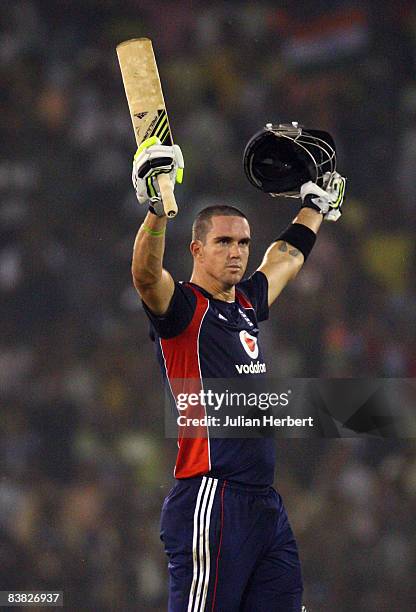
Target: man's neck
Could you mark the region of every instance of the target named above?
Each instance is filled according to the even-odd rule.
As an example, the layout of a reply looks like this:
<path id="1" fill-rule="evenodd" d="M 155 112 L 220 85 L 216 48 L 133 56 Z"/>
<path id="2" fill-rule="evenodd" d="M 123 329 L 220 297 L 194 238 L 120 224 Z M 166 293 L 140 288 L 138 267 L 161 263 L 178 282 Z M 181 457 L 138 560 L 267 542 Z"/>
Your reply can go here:
<path id="1" fill-rule="evenodd" d="M 199 286 L 206 291 L 211 294 L 214 299 L 221 300 L 227 302 L 235 302 L 235 286 L 228 286 L 224 287 L 224 285 L 216 280 L 208 277 L 202 276 L 194 272 L 191 277 L 190 282 L 195 284 Z"/>

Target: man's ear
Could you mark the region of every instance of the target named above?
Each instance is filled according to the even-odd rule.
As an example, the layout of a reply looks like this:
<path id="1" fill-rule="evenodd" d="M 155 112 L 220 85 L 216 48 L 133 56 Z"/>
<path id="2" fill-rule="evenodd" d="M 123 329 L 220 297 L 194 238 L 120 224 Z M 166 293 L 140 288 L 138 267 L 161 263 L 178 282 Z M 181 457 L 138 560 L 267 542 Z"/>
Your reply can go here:
<path id="1" fill-rule="evenodd" d="M 203 252 L 203 245 L 201 241 L 199 240 L 193 240 L 190 244 L 190 249 L 191 253 L 194 258 L 194 259 L 198 259 L 202 256 Z"/>

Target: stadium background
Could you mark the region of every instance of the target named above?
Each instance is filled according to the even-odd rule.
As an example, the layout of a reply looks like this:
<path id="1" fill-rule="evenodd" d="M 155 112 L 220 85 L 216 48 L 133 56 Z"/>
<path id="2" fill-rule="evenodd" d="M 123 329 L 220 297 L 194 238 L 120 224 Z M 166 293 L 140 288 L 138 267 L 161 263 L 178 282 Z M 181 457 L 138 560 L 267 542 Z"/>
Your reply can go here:
<path id="1" fill-rule="evenodd" d="M 416 373 L 415 249 L 416 103 L 416 10 L 412 2 L 297 1 L 291 8 L 280 2 L 101 1 L 17 0 L 0 4 L 0 195 L 0 291 L 1 295 L 0 374 L 2 407 L 0 417 L 0 580 L 1 589 L 64 589 L 67 609 L 164 611 L 167 573 L 157 528 L 161 503 L 170 486 L 176 444 L 164 439 L 160 381 L 144 316 L 130 281 L 130 256 L 135 233 L 142 217 L 130 183 L 133 138 L 114 49 L 116 43 L 129 37 L 153 37 L 176 141 L 182 146 L 186 162 L 184 186 L 177 191 L 182 214 L 169 226 L 166 265 L 177 278 L 187 278 L 192 265 L 186 249 L 193 212 L 210 203 L 235 202 L 251 218 L 254 241 L 250 270 L 255 268 L 265 247 L 291 219 L 294 203 L 273 201 L 250 187 L 242 173 L 241 156 L 246 139 L 267 121 L 296 120 L 311 127 L 329 129 L 338 144 L 340 168 L 349 178 L 346 211 L 340 224 L 324 227 L 306 268 L 281 298 L 263 332 L 274 375 L 334 377 L 414 377 Z M 306 586 L 305 601 L 313 612 L 404 612 L 414 608 L 416 477 L 416 446 L 411 440 L 280 440 L 276 484 L 283 495 L 299 542 Z"/>

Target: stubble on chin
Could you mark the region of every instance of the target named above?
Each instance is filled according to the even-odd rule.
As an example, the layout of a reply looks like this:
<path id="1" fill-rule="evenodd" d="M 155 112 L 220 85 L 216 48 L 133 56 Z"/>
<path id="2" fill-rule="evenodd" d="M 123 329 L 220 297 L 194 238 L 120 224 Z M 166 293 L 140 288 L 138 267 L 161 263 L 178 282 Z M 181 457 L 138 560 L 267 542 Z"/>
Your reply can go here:
<path id="1" fill-rule="evenodd" d="M 236 285 L 240 282 L 244 275 L 243 271 L 239 271 L 234 273 L 227 271 L 223 278 L 223 282 L 227 284 L 230 288 Z"/>

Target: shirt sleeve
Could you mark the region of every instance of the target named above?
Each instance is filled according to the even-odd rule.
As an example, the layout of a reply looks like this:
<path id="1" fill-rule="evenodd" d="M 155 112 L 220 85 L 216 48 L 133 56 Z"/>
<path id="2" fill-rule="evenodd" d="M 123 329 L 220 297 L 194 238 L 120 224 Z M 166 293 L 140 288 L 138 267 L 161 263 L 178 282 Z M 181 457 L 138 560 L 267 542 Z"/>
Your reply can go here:
<path id="1" fill-rule="evenodd" d="M 177 336 L 184 331 L 191 321 L 196 308 L 196 297 L 191 289 L 178 282 L 175 282 L 175 288 L 168 309 L 165 314 L 160 316 L 153 313 L 143 300 L 142 302 L 143 308 L 151 323 L 153 329 L 162 339 L 168 339 Z"/>
<path id="2" fill-rule="evenodd" d="M 269 315 L 268 296 L 268 280 L 264 273 L 260 271 L 256 271 L 252 276 L 238 284 L 237 288 L 241 290 L 247 297 L 253 305 L 256 313 L 257 321 L 260 322 L 268 319 Z"/>

